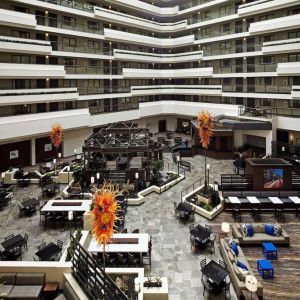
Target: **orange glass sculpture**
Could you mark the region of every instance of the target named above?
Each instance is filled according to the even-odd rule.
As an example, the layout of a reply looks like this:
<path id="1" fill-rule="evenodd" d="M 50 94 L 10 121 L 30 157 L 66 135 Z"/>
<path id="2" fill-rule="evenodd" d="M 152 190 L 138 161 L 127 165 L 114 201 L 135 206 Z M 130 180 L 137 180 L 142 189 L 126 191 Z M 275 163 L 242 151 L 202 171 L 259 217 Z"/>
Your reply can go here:
<path id="1" fill-rule="evenodd" d="M 212 130 L 212 117 L 210 113 L 202 111 L 198 115 L 198 133 L 201 144 L 204 149 L 208 149 L 208 148 L 210 144 L 213 133 Z"/>
<path id="2" fill-rule="evenodd" d="M 95 193 L 93 201 L 94 205 L 92 212 L 92 229 L 94 237 L 99 243 L 105 245 L 111 242 L 112 236 L 115 231 L 115 222 L 117 219 L 117 212 L 119 208 L 118 204 L 116 200 L 116 196 L 120 193 L 118 189 L 111 184 L 105 182 L 101 188 Z"/>
<path id="3" fill-rule="evenodd" d="M 51 142 L 55 148 L 58 148 L 61 144 L 63 140 L 63 129 L 61 125 L 59 124 L 53 124 L 51 130 L 50 138 Z"/>

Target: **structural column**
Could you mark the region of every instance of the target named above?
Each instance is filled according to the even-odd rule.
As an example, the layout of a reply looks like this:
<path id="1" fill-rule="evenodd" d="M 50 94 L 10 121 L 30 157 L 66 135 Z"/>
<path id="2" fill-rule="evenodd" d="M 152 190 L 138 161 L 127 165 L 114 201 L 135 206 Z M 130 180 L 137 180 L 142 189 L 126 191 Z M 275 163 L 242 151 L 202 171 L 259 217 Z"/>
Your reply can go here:
<path id="1" fill-rule="evenodd" d="M 31 139 L 31 164 L 32 166 L 36 164 L 36 141 L 33 137 L 33 139 Z"/>

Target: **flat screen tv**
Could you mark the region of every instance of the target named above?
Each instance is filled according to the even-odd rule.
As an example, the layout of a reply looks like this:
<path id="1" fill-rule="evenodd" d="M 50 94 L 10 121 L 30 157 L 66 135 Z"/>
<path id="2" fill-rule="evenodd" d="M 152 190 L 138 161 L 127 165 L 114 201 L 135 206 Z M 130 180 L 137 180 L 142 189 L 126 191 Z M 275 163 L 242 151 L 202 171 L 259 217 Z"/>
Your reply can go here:
<path id="1" fill-rule="evenodd" d="M 264 188 L 267 189 L 281 189 L 283 186 L 283 169 L 265 169 L 264 172 Z"/>

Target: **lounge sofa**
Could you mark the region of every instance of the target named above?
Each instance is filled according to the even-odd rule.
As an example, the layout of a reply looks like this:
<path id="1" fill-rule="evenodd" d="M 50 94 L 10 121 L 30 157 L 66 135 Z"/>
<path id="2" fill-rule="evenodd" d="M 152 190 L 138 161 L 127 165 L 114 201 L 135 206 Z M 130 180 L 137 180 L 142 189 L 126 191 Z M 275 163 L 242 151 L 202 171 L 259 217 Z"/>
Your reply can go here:
<path id="1" fill-rule="evenodd" d="M 245 245 L 243 246 L 252 245 L 259 245 L 263 242 L 272 242 L 273 244 L 285 246 L 289 246 L 290 242 L 290 238 L 289 236 L 283 228 L 281 228 L 282 231 L 280 236 L 273 236 L 265 233 L 265 224 L 263 223 L 258 223 L 252 224 L 254 233 L 255 234 L 251 237 L 245 237 L 242 233 L 241 224 L 237 223 L 232 225 L 232 233 L 234 237 L 234 238 L 238 240 L 240 245 Z M 276 224 L 275 225 L 280 227 L 280 225 Z"/>
<path id="2" fill-rule="evenodd" d="M 0 273 L 0 280 L 2 284 L 3 282 L 2 288 L 2 292 L 5 294 L 4 299 L 17 300 L 37 300 L 41 299 L 42 295 L 42 291 L 45 283 L 45 273 Z"/>
<path id="3" fill-rule="evenodd" d="M 64 289 L 63 288 L 63 293 L 56 297 L 54 300 L 80 300 L 80 299 L 75 292 L 71 286 L 68 282 L 65 282 Z"/>
<path id="4" fill-rule="evenodd" d="M 233 256 L 228 244 L 228 241 L 221 239 L 220 242 L 220 250 L 223 257 L 223 259 L 227 266 L 227 268 L 230 274 L 231 281 L 236 292 L 238 299 L 243 299 L 242 290 L 246 288 L 245 283 L 245 279 L 246 275 L 243 275 L 236 266 L 235 263 L 235 259 Z M 239 253 L 237 257 L 237 259 L 245 265 L 247 266 L 250 275 L 256 276 L 255 275 L 250 266 L 240 246 L 238 245 L 238 248 Z M 260 299 L 263 299 L 263 287 L 260 281 L 258 281 L 258 288 L 256 293 Z M 238 242 L 237 240 L 234 241 L 238 244 Z"/>

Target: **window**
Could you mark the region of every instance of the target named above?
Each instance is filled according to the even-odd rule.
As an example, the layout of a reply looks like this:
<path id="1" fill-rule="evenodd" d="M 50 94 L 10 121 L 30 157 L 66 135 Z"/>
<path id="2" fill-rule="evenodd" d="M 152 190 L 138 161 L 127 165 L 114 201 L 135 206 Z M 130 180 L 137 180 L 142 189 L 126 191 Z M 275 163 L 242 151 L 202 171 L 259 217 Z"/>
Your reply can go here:
<path id="1" fill-rule="evenodd" d="M 261 59 L 261 63 L 264 64 L 270 64 L 274 63 L 275 59 L 274 56 L 264 56 L 259 59 Z"/>
<path id="2" fill-rule="evenodd" d="M 211 14 L 210 11 L 205 11 L 201 13 L 201 18 L 204 19 L 210 19 Z"/>
<path id="3" fill-rule="evenodd" d="M 14 89 L 26 89 L 31 88 L 31 81 L 26 79 L 27 80 L 23 79 L 17 79 L 13 81 L 13 85 Z"/>
<path id="4" fill-rule="evenodd" d="M 72 80 L 68 79 L 63 81 L 64 85 L 64 87 L 77 87 L 77 80 Z"/>
<path id="5" fill-rule="evenodd" d="M 273 19 L 274 17 L 274 15 L 272 14 L 268 15 L 261 16 L 259 17 L 259 21 L 263 21 Z"/>
<path id="6" fill-rule="evenodd" d="M 71 58 L 65 58 L 64 61 L 64 65 L 68 67 L 75 66 L 76 64 L 76 60 Z"/>
<path id="7" fill-rule="evenodd" d="M 269 42 L 273 41 L 274 36 L 272 35 L 267 35 L 269 36 L 264 36 L 260 37 L 260 44 L 262 44 L 264 42 Z"/>
<path id="8" fill-rule="evenodd" d="M 100 42 L 98 41 L 88 40 L 88 48 L 95 49 L 100 49 Z"/>
<path id="9" fill-rule="evenodd" d="M 23 13 L 29 13 L 29 9 L 24 7 L 13 5 L 12 6 L 12 10 L 15 11 Z"/>
<path id="10" fill-rule="evenodd" d="M 220 8 L 220 16 L 225 15 L 229 15 L 231 12 L 231 5 L 227 5 Z"/>
<path id="11" fill-rule="evenodd" d="M 293 15 L 300 14 L 300 8 L 295 8 L 297 9 L 288 10 L 287 14 L 288 16 Z"/>
<path id="12" fill-rule="evenodd" d="M 223 78 L 223 79 L 222 82 L 223 80 L 223 85 L 231 85 L 231 78 Z"/>
<path id="13" fill-rule="evenodd" d="M 296 54 L 289 54 L 288 57 L 288 61 L 291 62 L 296 62 L 300 61 L 300 54 L 298 53 Z"/>
<path id="14" fill-rule="evenodd" d="M 25 31 L 22 31 L 12 30 L 12 37 L 15 37 L 29 39 L 30 37 L 30 33 Z"/>
<path id="15" fill-rule="evenodd" d="M 221 42 L 220 44 L 220 48 L 223 49 L 227 49 L 231 48 L 231 44 L 232 46 L 231 42 Z"/>
<path id="16" fill-rule="evenodd" d="M 231 104 L 231 98 L 227 97 L 221 97 L 221 101 L 219 102 L 227 104 Z"/>
<path id="17" fill-rule="evenodd" d="M 226 24 L 222 24 L 220 30 L 222 32 L 229 32 L 230 30 L 230 23 L 224 23 Z"/>
<path id="18" fill-rule="evenodd" d="M 24 55 L 13 55 L 12 58 L 12 63 L 18 63 L 29 64 L 30 62 L 30 56 Z"/>
<path id="19" fill-rule="evenodd" d="M 265 77 L 264 79 L 263 77 L 263 82 L 265 86 L 270 85 L 272 85 L 272 81 L 273 81 L 271 77 Z"/>
<path id="20" fill-rule="evenodd" d="M 62 42 L 64 43 L 62 44 L 68 47 L 76 47 L 76 39 L 74 38 L 67 37 L 63 37 Z"/>
<path id="21" fill-rule="evenodd" d="M 62 19 L 63 25 L 70 26 L 75 26 L 76 24 L 76 19 L 72 17 L 68 16 L 63 16 Z"/>
<path id="22" fill-rule="evenodd" d="M 272 102 L 271 99 L 261 99 L 260 104 L 262 106 L 272 106 Z"/>
<path id="23" fill-rule="evenodd" d="M 69 102 L 65 102 L 65 108 L 66 110 L 73 109 L 73 102 L 71 101 L 67 101 Z"/>
<path id="24" fill-rule="evenodd" d="M 231 64 L 230 59 L 225 59 L 221 61 L 221 66 L 224 67 L 230 67 Z"/>
<path id="25" fill-rule="evenodd" d="M 300 38 L 300 31 L 297 31 L 293 32 L 289 32 L 288 35 L 288 39 Z"/>
<path id="26" fill-rule="evenodd" d="M 99 60 L 89 60 L 89 67 L 99 67 Z"/>
<path id="27" fill-rule="evenodd" d="M 94 21 L 87 21 L 87 28 L 94 31 L 101 29 L 99 27 L 99 23 L 98 23 Z"/>

